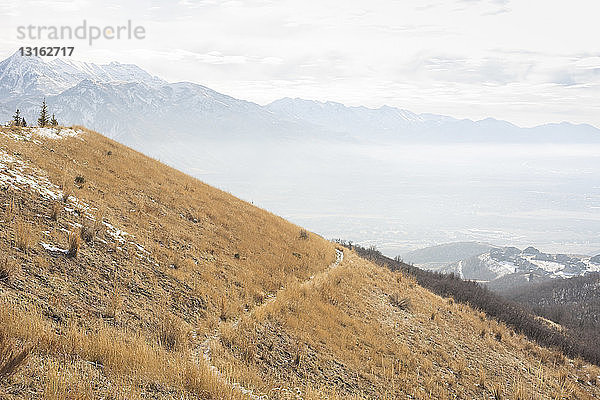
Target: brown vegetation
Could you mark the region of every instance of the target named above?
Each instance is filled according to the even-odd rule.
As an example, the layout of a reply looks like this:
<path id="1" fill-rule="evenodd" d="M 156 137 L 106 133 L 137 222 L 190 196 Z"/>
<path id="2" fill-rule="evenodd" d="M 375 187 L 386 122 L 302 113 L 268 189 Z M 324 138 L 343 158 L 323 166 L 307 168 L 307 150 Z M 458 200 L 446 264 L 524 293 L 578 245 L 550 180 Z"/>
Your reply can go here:
<path id="1" fill-rule="evenodd" d="M 301 228 L 92 132 L 56 141 L 43 138 L 14 140 L 8 127 L 0 130 L 0 151 L 16 159 L 20 170 L 7 165 L 9 173 L 21 172 L 48 184 L 44 192 L 19 181 L 0 190 L 0 210 L 25 224 L 30 235 L 25 251 L 18 249 L 15 223 L 0 224 L 0 251 L 20 268 L 8 282 L 0 281 L 0 328 L 14 346 L 33 346 L 31 354 L 0 385 L 0 397 L 38 399 L 223 399 L 248 398 L 231 381 L 275 399 L 302 398 L 306 399 L 491 398 L 497 386 L 505 398 L 546 399 L 557 398 L 591 399 L 599 395 L 596 367 L 566 358 L 560 352 L 540 347 L 526 337 L 456 299 L 453 303 L 423 288 L 414 276 L 376 266 L 346 249 L 342 265 L 328 268 L 335 259 L 335 245 L 310 232 L 303 236 Z M 64 201 L 56 218 L 52 218 L 56 201 Z M 85 184 L 73 187 L 75 176 L 85 177 Z"/>
<path id="2" fill-rule="evenodd" d="M 9 282 L 9 280 L 13 278 L 18 268 L 14 260 L 6 256 L 0 256 L 0 282 Z"/>

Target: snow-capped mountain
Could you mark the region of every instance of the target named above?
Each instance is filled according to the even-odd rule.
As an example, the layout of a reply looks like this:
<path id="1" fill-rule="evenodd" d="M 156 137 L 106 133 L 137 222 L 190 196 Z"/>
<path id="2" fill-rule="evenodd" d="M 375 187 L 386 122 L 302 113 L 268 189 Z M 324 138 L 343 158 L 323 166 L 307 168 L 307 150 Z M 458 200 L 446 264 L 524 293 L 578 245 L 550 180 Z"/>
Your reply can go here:
<path id="1" fill-rule="evenodd" d="M 62 73 L 49 63 L 45 63 L 39 57 L 23 57 L 16 53 L 14 55 L 0 62 L 0 93 L 3 102 L 9 99 L 24 95 L 40 95 L 57 94 L 76 83 L 76 79 L 71 75 Z"/>
<path id="2" fill-rule="evenodd" d="M 122 64 L 117 62 L 101 65 L 62 58 L 57 58 L 47 63 L 54 69 L 62 75 L 71 76 L 76 80 L 88 79 L 106 82 L 137 82 L 146 84 L 152 86 L 160 86 L 166 84 L 167 82 L 157 77 L 150 74 L 134 64 Z"/>
<path id="3" fill-rule="evenodd" d="M 152 142 L 159 143 L 163 149 L 167 138 L 177 141 L 200 139 L 213 139 L 226 140 L 255 137 L 270 138 L 282 138 L 304 131 L 314 131 L 294 122 L 278 118 L 270 111 L 254 103 L 233 98 L 197 84 L 187 82 L 169 83 L 151 75 L 134 65 L 114 63 L 102 65 L 57 59 L 47 62 L 38 57 L 22 57 L 18 53 L 0 63 L 0 111 L 2 120 L 7 121 L 18 107 L 28 122 L 35 122 L 41 100 L 45 97 L 50 109 L 61 123 L 84 125 L 117 139 L 140 150 L 148 150 Z"/>
<path id="4" fill-rule="evenodd" d="M 265 106 L 282 118 L 297 121 L 308 121 L 332 132 L 343 132 L 356 139 L 374 142 L 387 142 L 454 143 L 467 142 L 480 143 L 484 142 L 503 143 L 555 143 L 600 142 L 600 130 L 592 126 L 584 124 L 576 125 L 565 122 L 558 124 L 549 124 L 531 128 L 521 128 L 508 122 L 489 118 L 476 121 L 426 113 L 416 114 L 410 111 L 387 106 L 374 109 L 363 107 L 350 107 L 334 102 L 321 102 L 302 99 L 283 98 Z"/>
<path id="5" fill-rule="evenodd" d="M 594 272 L 600 272 L 600 255 L 592 257 L 588 256 L 544 253 L 533 247 L 529 247 L 523 250 L 513 247 L 495 247 L 483 253 L 451 263 L 439 270 L 442 272 L 453 273 L 465 279 L 483 281 L 494 288 L 505 288 L 533 281 L 539 281 L 557 278 L 568 278 L 585 275 Z"/>
<path id="6" fill-rule="evenodd" d="M 527 129 L 520 128 L 507 122 L 489 119 L 479 121 L 463 120 L 432 114 L 416 114 L 409 111 L 387 106 L 376 109 L 361 107 L 349 107 L 339 103 L 286 98 L 264 106 L 224 95 L 203 86 L 187 82 L 169 83 L 131 64 L 112 63 L 101 65 L 58 58 L 47 62 L 38 57 L 24 57 L 16 53 L 0 63 L 0 121 L 8 121 L 18 107 L 28 121 L 35 121 L 41 99 L 45 97 L 60 122 L 67 124 L 82 124 L 134 146 L 161 134 L 179 140 L 191 137 L 230 139 L 288 138 L 357 141 L 383 143 L 402 141 L 433 143 L 448 142 L 600 142 L 600 130 L 588 125 L 556 124 Z"/>
<path id="7" fill-rule="evenodd" d="M 356 136 L 364 136 L 367 131 L 380 136 L 399 134 L 403 131 L 413 130 L 418 126 L 428 121 L 439 121 L 442 117 L 432 115 L 428 116 L 418 115 L 409 111 L 386 106 L 376 109 L 372 109 L 364 107 L 350 107 L 334 102 L 321 102 L 302 99 L 283 98 L 269 104 L 265 107 L 282 118 L 297 121 L 309 121 L 332 132 L 349 133 Z"/>
<path id="8" fill-rule="evenodd" d="M 259 138 L 264 139 L 276 139 L 286 137 L 291 133 L 297 133 L 301 130 L 295 123 L 279 120 L 257 104 L 237 99 L 221 94 L 203 86 L 186 82 L 151 85 L 144 82 L 106 82 L 86 79 L 57 95 L 48 97 L 47 101 L 50 109 L 58 115 L 60 120 L 91 127 L 138 149 L 148 150 L 149 146 L 158 145 L 165 148 L 167 139 L 195 145 L 197 141 L 219 140 L 224 141 Z"/>
<path id="9" fill-rule="evenodd" d="M 475 227 L 487 227 L 486 213 L 499 211 L 496 203 L 480 213 L 473 213 L 473 205 L 489 202 L 481 185 L 495 185 L 494 198 L 502 198 L 509 208 L 518 203 L 518 211 L 539 209 L 544 204 L 537 195 L 524 198 L 525 191 L 534 190 L 557 196 L 552 211 L 580 209 L 579 199 L 586 199 L 586 212 L 593 213 L 597 206 L 595 159 L 570 156 L 558 169 L 553 158 L 548 161 L 542 147 L 537 160 L 530 159 L 540 143 L 584 143 L 591 153 L 600 140 L 600 130 L 588 125 L 554 124 L 527 129 L 493 119 L 473 121 L 432 114 L 419 114 L 392 107 L 377 108 L 351 107 L 338 103 L 286 98 L 264 106 L 222 94 L 201 85 L 189 82 L 169 83 L 133 65 L 114 63 L 102 65 L 72 61 L 67 58 L 51 60 L 15 54 L 0 63 L 0 123 L 7 123 L 18 108 L 29 124 L 35 124 L 43 97 L 59 122 L 66 125 L 81 124 L 206 181 L 279 213 L 326 235 L 352 234 L 365 231 L 370 237 L 358 236 L 352 240 L 376 238 L 379 243 L 390 244 L 390 253 L 404 250 L 408 235 L 414 235 L 410 243 L 422 240 L 420 229 L 441 229 L 439 223 L 451 214 L 468 216 Z M 593 222 L 582 224 L 579 218 L 555 237 L 569 241 L 585 229 L 596 232 Z M 515 146 L 496 146 L 497 142 L 525 144 L 518 159 L 504 158 Z M 464 220 L 456 219 L 443 228 L 449 232 L 462 232 Z M 494 241 L 496 236 L 486 237 L 476 233 L 457 240 Z M 436 233 L 428 242 L 464 237 Z M 454 143 L 469 142 L 463 152 L 453 153 Z M 517 229 L 512 219 L 498 229 L 506 231 Z M 547 219 L 542 232 L 555 226 L 556 219 Z M 522 227 L 531 225 L 531 219 L 517 221 Z M 465 173 L 473 179 L 465 182 Z M 527 167 L 512 169 L 512 165 Z"/>
<path id="10" fill-rule="evenodd" d="M 41 95 L 43 96 L 56 95 L 72 87 L 85 79 L 95 80 L 105 82 L 138 82 L 150 85 L 161 85 L 167 83 L 159 78 L 152 76 L 137 66 L 130 64 L 122 64 L 115 62 L 104 65 L 66 60 L 58 57 L 46 63 L 41 57 L 24 57 L 17 52 L 0 63 L 0 94 L 3 102 L 12 97 Z"/>

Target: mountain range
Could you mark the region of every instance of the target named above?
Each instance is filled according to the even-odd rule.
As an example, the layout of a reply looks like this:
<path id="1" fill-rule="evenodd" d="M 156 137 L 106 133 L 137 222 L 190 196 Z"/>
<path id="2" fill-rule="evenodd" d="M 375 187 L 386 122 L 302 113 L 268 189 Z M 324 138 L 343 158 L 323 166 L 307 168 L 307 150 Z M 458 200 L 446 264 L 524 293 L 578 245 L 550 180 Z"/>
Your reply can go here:
<path id="1" fill-rule="evenodd" d="M 569 278 L 580 277 L 595 273 L 600 272 L 600 254 L 594 256 L 565 254 L 549 254 L 530 246 L 522 250 L 512 246 L 496 246 L 473 242 L 459 242 L 440 245 L 417 250 L 404 255 L 405 260 L 425 269 L 446 273 L 451 273 L 464 279 L 478 281 L 493 289 L 501 291 L 511 290 L 521 286 L 528 286 L 532 283 L 539 283 L 558 278 Z"/>
<path id="2" fill-rule="evenodd" d="M 143 151 L 156 140 L 165 145 L 167 138 L 187 141 L 204 140 L 306 140 L 336 140 L 384 143 L 397 141 L 410 142 L 498 142 L 509 143 L 532 142 L 536 143 L 555 142 L 600 142 L 600 130 L 589 125 L 576 125 L 568 123 L 542 125 L 534 128 L 520 128 L 508 122 L 490 118 L 478 121 L 431 114 L 416 114 L 410 111 L 387 106 L 374 109 L 363 107 L 349 107 L 339 103 L 287 98 L 281 99 L 264 106 L 222 94 L 198 84 L 187 82 L 170 83 L 147 72 L 135 65 L 113 62 L 103 65 L 58 58 L 47 62 L 38 57 L 24 57 L 16 53 L 0 63 L 0 121 L 8 121 L 17 107 L 29 122 L 35 121 L 40 103 L 44 97 L 59 121 L 67 125 L 82 124 Z M 164 154 L 155 154 L 168 160 L 170 152 L 166 148 Z"/>

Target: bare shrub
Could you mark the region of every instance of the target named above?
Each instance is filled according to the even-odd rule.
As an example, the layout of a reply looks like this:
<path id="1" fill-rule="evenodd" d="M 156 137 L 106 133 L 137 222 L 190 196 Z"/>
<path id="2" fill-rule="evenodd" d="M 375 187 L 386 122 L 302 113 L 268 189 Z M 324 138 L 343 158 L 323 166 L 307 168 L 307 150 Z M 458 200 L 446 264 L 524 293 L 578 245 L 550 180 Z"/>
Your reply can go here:
<path id="1" fill-rule="evenodd" d="M 81 239 L 87 243 L 91 243 L 93 242 L 96 235 L 96 223 L 93 221 L 83 217 L 82 226 L 80 231 L 80 235 Z"/>
<path id="2" fill-rule="evenodd" d="M 502 400 L 502 391 L 500 385 L 496 384 L 495 384 L 491 391 L 494 400 Z"/>
<path id="3" fill-rule="evenodd" d="M 0 281 L 8 282 L 15 273 L 17 269 L 17 265 L 13 259 L 6 257 L 2 257 L 0 260 Z"/>
<path id="4" fill-rule="evenodd" d="M 6 380 L 18 372 L 21 367 L 25 364 L 31 352 L 31 348 L 29 347 L 19 350 L 17 350 L 15 345 L 8 338 L 4 333 L 0 332 L 0 383 Z"/>
<path id="5" fill-rule="evenodd" d="M 164 348 L 170 351 L 184 350 L 187 346 L 187 331 L 183 322 L 178 318 L 167 313 L 160 321 L 158 327 L 158 341 Z"/>
<path id="6" fill-rule="evenodd" d="M 412 307 L 412 303 L 410 299 L 410 298 L 400 296 L 399 293 L 394 293 L 388 296 L 391 304 L 399 309 L 409 311 Z"/>
<path id="7" fill-rule="evenodd" d="M 86 180 L 85 179 L 83 176 L 79 175 L 75 177 L 74 182 L 75 184 L 80 186 L 84 184 Z"/>
<path id="8" fill-rule="evenodd" d="M 72 193 L 70 189 L 64 189 L 63 192 L 62 197 L 62 201 L 65 203 L 67 203 L 69 198 L 70 197 Z"/>
<path id="9" fill-rule="evenodd" d="M 80 239 L 81 234 L 75 230 L 72 230 L 72 231 L 68 233 L 68 245 L 67 256 L 70 257 L 76 257 L 78 253 L 81 244 Z"/>
<path id="10" fill-rule="evenodd" d="M 309 235 L 307 231 L 305 229 L 301 229 L 299 234 L 299 238 L 302 240 L 307 240 L 309 239 Z"/>
<path id="11" fill-rule="evenodd" d="M 486 372 L 484 368 L 482 367 L 480 367 L 479 371 L 478 380 L 478 384 L 481 388 L 485 388 L 486 386 L 487 377 L 486 376 Z"/>
<path id="12" fill-rule="evenodd" d="M 5 218 L 8 222 L 9 221 L 14 218 L 14 216 L 18 214 L 18 206 L 16 202 L 15 201 L 14 197 L 10 196 L 7 206 L 5 210 Z"/>
<path id="13" fill-rule="evenodd" d="M 302 345 L 299 345 L 296 349 L 294 357 L 293 364 L 296 368 L 299 367 L 304 357 L 304 350 Z"/>
<path id="14" fill-rule="evenodd" d="M 59 217 L 62 210 L 62 207 L 60 203 L 56 202 L 54 202 L 51 207 L 51 212 L 50 216 L 51 220 L 56 221 L 57 221 Z"/>
<path id="15" fill-rule="evenodd" d="M 114 287 L 109 299 L 108 302 L 105 316 L 112 319 L 117 324 L 117 319 L 120 311 L 123 304 L 123 301 L 121 293 L 122 292 L 121 287 L 115 279 Z"/>
<path id="16" fill-rule="evenodd" d="M 72 192 L 72 188 L 66 177 L 63 177 L 63 183 L 61 184 L 62 194 L 62 200 L 64 203 L 68 202 L 69 196 L 71 196 Z"/>
<path id="17" fill-rule="evenodd" d="M 228 302 L 225 299 L 225 297 L 222 297 L 220 301 L 220 309 L 219 316 L 221 320 L 221 321 L 226 322 L 228 319 L 230 311 L 230 307 Z"/>

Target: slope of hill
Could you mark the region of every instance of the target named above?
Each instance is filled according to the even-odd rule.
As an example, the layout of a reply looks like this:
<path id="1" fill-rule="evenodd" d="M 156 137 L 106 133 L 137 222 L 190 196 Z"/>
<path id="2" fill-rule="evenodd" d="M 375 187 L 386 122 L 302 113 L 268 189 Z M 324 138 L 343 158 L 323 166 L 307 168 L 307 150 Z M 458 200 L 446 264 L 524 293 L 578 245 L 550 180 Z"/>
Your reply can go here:
<path id="1" fill-rule="evenodd" d="M 288 98 L 280 104 L 263 106 L 222 94 L 202 85 L 186 82 L 168 83 L 130 65 L 49 62 L 15 55 L 0 69 L 0 76 L 14 77 L 1 82 L 9 94 L 0 96 L 0 122 L 6 123 L 18 107 L 30 125 L 36 121 L 43 95 L 60 123 L 84 125 L 167 164 L 330 236 L 342 236 L 355 241 L 375 243 L 387 252 L 397 254 L 424 243 L 468 240 L 505 244 L 504 236 L 525 236 L 545 247 L 552 242 L 570 242 L 569 252 L 586 251 L 599 245 L 592 240 L 599 227 L 593 224 L 600 196 L 594 184 L 598 175 L 594 157 L 600 131 L 591 127 L 565 124 L 542 128 L 536 135 L 501 121 L 458 121 L 449 117 L 415 113 L 391 107 L 374 109 Z M 513 218 L 492 218 L 493 213 L 512 214 Z M 472 214 L 472 204 L 481 204 L 484 209 Z M 558 175 L 554 169 L 558 158 L 563 167 Z M 544 218 L 531 217 L 543 207 Z M 492 223 L 495 232 L 479 231 Z M 376 190 L 381 195 L 373 199 L 368 195 Z M 504 128 L 517 133 L 504 135 Z"/>
<path id="2" fill-rule="evenodd" d="M 0 348 L 33 348 L 30 356 L 12 376 L 0 376 L 0 396 L 8 398 L 50 399 L 83 398 L 141 399 L 292 398 L 483 398 L 488 397 L 593 399 L 600 395 L 600 369 L 540 346 L 468 306 L 448 301 L 422 288 L 410 276 L 374 265 L 346 249 L 342 253 L 330 242 L 99 135 L 78 127 L 58 130 L 0 128 L 0 250 Z"/>
<path id="3" fill-rule="evenodd" d="M 16 393 L 34 392 L 37 397 L 52 398 L 46 391 L 63 391 L 83 374 L 106 374 L 113 377 L 131 377 L 134 389 L 165 399 L 171 389 L 218 393 L 222 390 L 207 380 L 208 370 L 189 361 L 188 353 L 172 352 L 190 347 L 188 336 L 192 331 L 199 340 L 222 321 L 226 321 L 274 293 L 290 279 L 305 279 L 333 261 L 335 253 L 332 245 L 315 235 L 301 240 L 299 228 L 94 133 L 79 129 L 76 137 L 65 137 L 66 130 L 56 135 L 34 129 L 20 130 L 3 129 L 0 136 L 2 219 L 1 244 L 7 278 L 2 284 L 2 330 L 26 343 L 36 343 L 36 362 L 30 362 L 25 378 L 16 385 Z M 45 377 L 63 371 L 76 374 L 65 382 L 48 382 Z M 99 395 L 111 386 L 81 388 Z M 72 363 L 58 362 L 63 355 L 74 359 Z M 80 239 L 81 243 L 76 257 L 70 256 Z"/>

